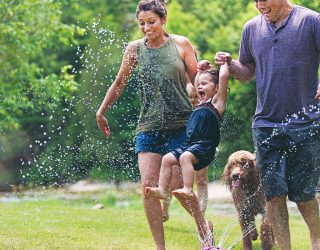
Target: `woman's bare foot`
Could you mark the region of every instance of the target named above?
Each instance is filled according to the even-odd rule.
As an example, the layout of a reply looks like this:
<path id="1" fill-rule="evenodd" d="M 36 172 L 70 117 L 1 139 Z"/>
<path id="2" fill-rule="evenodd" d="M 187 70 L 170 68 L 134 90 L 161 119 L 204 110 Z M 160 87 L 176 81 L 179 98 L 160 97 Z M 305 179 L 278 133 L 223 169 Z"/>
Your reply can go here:
<path id="1" fill-rule="evenodd" d="M 168 197 L 167 193 L 158 188 L 146 187 L 145 190 L 145 197 L 148 198 L 153 198 L 164 199 Z"/>

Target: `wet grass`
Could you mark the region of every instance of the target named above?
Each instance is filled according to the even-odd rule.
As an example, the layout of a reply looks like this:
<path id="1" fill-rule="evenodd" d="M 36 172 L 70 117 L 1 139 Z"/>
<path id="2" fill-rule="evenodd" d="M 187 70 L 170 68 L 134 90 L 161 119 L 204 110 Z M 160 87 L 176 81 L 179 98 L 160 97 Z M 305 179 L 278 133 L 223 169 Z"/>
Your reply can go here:
<path id="1" fill-rule="evenodd" d="M 55 193 L 37 195 L 29 199 L 25 198 L 9 200 L 1 200 L 0 205 L 0 249 L 130 249 L 134 250 L 141 249 L 155 249 L 154 244 L 144 214 L 138 190 L 113 190 L 102 193 L 95 193 L 88 195 L 78 195 Z M 170 220 L 165 223 L 165 231 L 168 250 L 174 249 L 178 250 L 199 249 L 195 228 L 192 218 L 181 208 L 177 201 L 173 200 L 170 209 Z M 207 217 L 213 222 L 217 239 L 221 240 L 223 233 L 227 233 L 223 247 L 230 246 L 234 240 L 240 236 L 240 228 L 234 213 L 218 213 L 208 206 Z M 309 249 L 308 233 L 305 225 L 300 216 L 296 215 L 290 215 L 290 223 L 293 245 L 293 249 Z M 91 208 L 97 203 L 104 204 L 104 209 L 96 210 Z M 241 242 L 239 242 L 231 249 L 241 249 Z M 254 249 L 260 249 L 258 240 L 254 245 Z"/>

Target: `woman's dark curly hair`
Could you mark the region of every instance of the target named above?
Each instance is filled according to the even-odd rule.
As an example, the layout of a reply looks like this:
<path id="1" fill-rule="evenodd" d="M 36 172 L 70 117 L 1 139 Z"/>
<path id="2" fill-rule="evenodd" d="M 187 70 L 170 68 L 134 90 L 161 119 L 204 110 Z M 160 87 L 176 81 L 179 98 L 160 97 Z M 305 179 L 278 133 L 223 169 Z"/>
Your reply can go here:
<path id="1" fill-rule="evenodd" d="M 142 11 L 152 11 L 154 12 L 161 18 L 165 16 L 167 16 L 167 11 L 165 5 L 166 5 L 166 1 L 164 0 L 143 0 L 139 2 L 139 3 L 136 10 L 136 17 L 138 18 L 139 13 Z"/>

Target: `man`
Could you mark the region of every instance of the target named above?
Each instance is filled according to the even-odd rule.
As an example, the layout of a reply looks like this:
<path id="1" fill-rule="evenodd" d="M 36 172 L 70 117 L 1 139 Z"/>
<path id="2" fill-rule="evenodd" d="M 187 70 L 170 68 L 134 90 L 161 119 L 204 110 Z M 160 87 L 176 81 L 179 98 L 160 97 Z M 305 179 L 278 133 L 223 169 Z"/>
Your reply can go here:
<path id="1" fill-rule="evenodd" d="M 310 231 L 311 250 L 320 250 L 320 229 L 319 206 L 315 198 L 315 190 L 319 179 L 320 167 L 320 89 L 318 85 L 318 74 L 320 54 L 320 14 L 309 9 L 294 5 L 289 0 L 256 0 L 256 6 L 260 14 L 247 22 L 243 27 L 239 56 L 239 60 L 234 60 L 223 52 L 218 52 L 215 57 L 216 64 L 221 65 L 226 61 L 228 61 L 230 74 L 240 81 L 246 82 L 256 76 L 257 94 L 257 104 L 252 126 L 253 135 L 258 164 L 267 200 L 267 209 L 271 219 L 276 240 L 280 248 L 286 250 L 291 249 L 290 236 L 286 198 L 296 203 Z"/>

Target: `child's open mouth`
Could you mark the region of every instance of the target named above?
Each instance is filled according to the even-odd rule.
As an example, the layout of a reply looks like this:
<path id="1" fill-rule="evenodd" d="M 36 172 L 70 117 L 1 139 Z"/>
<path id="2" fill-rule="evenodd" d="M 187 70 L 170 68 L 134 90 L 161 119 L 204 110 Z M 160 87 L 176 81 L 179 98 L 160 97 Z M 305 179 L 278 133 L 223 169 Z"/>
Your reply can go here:
<path id="1" fill-rule="evenodd" d="M 205 93 L 203 91 L 199 91 L 198 93 L 200 97 L 201 98 L 205 98 Z"/>

